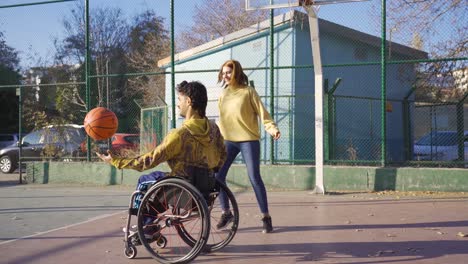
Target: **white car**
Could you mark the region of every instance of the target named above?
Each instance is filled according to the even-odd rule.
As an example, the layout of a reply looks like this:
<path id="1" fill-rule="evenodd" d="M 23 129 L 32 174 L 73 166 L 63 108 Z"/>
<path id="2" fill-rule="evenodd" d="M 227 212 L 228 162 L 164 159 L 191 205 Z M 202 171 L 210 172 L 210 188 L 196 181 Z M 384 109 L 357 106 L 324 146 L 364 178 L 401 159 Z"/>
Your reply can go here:
<path id="1" fill-rule="evenodd" d="M 414 160 L 444 161 L 453 161 L 458 159 L 458 139 L 456 131 L 434 131 L 427 134 L 420 138 L 414 145 Z M 464 136 L 463 140 L 464 148 L 464 160 L 468 162 L 468 131 L 464 131 Z"/>

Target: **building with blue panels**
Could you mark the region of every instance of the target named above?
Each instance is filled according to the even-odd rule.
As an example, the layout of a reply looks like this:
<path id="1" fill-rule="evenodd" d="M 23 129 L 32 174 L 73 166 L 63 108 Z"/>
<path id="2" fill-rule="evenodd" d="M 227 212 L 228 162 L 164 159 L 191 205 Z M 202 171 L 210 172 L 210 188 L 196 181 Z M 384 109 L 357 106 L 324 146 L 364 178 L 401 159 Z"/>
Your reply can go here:
<path id="1" fill-rule="evenodd" d="M 207 86 L 210 101 L 207 110 L 208 117 L 216 120 L 218 116 L 217 99 L 223 89 L 217 83 L 217 70 L 228 58 L 240 61 L 259 94 L 263 97 L 265 106 L 270 110 L 270 95 L 274 96 L 274 117 L 282 133 L 282 138 L 273 144 L 273 152 L 270 139 L 262 129 L 262 160 L 269 161 L 272 152 L 274 163 L 295 164 L 312 164 L 314 159 L 314 80 L 311 45 L 308 26 L 307 15 L 298 11 L 292 11 L 274 17 L 274 66 L 279 68 L 274 70 L 273 90 L 270 84 L 270 19 L 191 49 L 175 54 L 175 82 L 198 80 Z M 326 94 L 325 147 L 325 160 L 363 160 L 380 161 L 381 130 L 381 38 L 324 20 L 320 20 L 319 25 L 324 78 L 329 84 L 326 93 L 338 77 L 342 80 L 333 94 Z M 387 64 L 387 84 L 386 88 L 387 104 L 387 153 L 389 161 L 405 160 L 405 142 L 411 141 L 411 133 L 407 123 L 403 122 L 404 110 L 403 99 L 407 96 L 416 77 L 416 69 L 414 64 Z M 405 59 L 424 59 L 428 57 L 425 52 L 392 42 L 388 42 L 389 51 L 388 56 L 393 61 Z M 172 108 L 172 94 L 171 78 L 167 74 L 165 102 Z M 159 66 L 171 73 L 171 57 L 159 61 Z M 207 72 L 186 72 L 186 71 L 212 70 Z"/>

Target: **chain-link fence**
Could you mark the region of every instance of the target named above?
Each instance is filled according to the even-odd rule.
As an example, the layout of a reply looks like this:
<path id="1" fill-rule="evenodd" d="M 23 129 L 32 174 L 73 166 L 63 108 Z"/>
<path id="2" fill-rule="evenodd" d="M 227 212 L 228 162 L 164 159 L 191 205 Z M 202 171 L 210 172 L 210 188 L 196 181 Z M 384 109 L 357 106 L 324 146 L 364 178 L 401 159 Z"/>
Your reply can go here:
<path id="1" fill-rule="evenodd" d="M 266 164 L 315 164 L 315 94 L 310 37 L 306 14 L 298 8 L 281 9 L 257 14 L 258 19 L 236 29 L 227 29 L 221 36 L 208 32 L 204 39 L 202 33 L 209 30 L 208 22 L 198 17 L 214 0 L 197 2 L 197 6 L 174 0 L 136 3 L 132 12 L 125 1 L 96 0 L 64 1 L 10 1 L 0 3 L 0 17 L 5 17 L 4 23 L 48 29 L 53 38 L 52 52 L 41 56 L 7 43 L 11 34 L 0 27 L 3 54 L 16 54 L 16 67 L 21 64 L 21 71 L 11 65 L 14 61 L 1 60 L 0 81 L 2 113 L 8 121 L 2 132 L 20 133 L 24 135 L 22 144 L 0 153 L 3 165 L 7 157 L 13 165 L 19 160 L 47 159 L 64 161 L 93 159 L 104 143 L 112 149 L 114 141 L 100 142 L 90 141 L 91 150 L 87 149 L 88 139 L 80 127 L 71 133 L 69 124 L 82 125 L 87 111 L 98 106 L 104 106 L 115 112 L 119 120 L 118 134 L 139 136 L 139 146 L 132 154 L 143 153 L 155 147 L 170 129 L 182 123 L 176 112 L 174 85 L 183 80 L 199 80 L 207 86 L 210 100 L 207 111 L 209 119 L 218 119 L 217 99 L 222 90 L 217 83 L 217 73 L 221 64 L 230 58 L 240 61 L 268 110 L 272 113 L 282 133 L 280 141 L 274 141 L 262 129 L 261 144 L 261 161 Z M 467 29 L 467 6 L 457 1 L 423 1 L 419 3 L 397 0 L 327 5 L 320 8 L 320 36 L 324 84 L 324 149 L 325 165 L 466 167 L 468 163 L 468 86 Z M 248 16 L 242 5 L 243 1 L 231 1 L 231 15 Z M 52 11 L 62 22 L 52 22 L 45 19 Z M 17 33 L 35 35 L 27 29 L 17 26 Z M 35 18 L 34 22 L 24 20 L 28 15 Z M 194 26 L 186 25 L 189 15 Z M 419 16 L 410 16 L 418 10 Z"/>

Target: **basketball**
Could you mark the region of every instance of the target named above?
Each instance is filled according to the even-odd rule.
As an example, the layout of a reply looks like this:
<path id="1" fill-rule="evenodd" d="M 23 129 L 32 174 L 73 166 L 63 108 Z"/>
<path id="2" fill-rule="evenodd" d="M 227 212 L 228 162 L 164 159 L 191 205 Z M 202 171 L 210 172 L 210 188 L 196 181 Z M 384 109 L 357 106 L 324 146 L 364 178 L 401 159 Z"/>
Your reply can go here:
<path id="1" fill-rule="evenodd" d="M 84 120 L 84 124 L 85 130 L 88 135 L 95 140 L 102 140 L 107 139 L 111 137 L 116 133 L 118 126 L 118 120 L 115 113 L 104 107 L 97 107 L 88 112 Z"/>

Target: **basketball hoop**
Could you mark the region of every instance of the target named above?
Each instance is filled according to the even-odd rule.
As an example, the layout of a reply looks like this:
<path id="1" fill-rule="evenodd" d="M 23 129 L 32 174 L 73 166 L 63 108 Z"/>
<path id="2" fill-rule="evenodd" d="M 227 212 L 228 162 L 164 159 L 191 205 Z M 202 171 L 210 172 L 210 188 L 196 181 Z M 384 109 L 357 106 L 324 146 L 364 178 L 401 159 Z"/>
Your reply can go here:
<path id="1" fill-rule="evenodd" d="M 308 14 L 310 37 L 312 49 L 312 54 L 315 85 L 315 154 L 316 160 L 315 165 L 315 187 L 312 193 L 321 194 L 325 194 L 325 190 L 323 176 L 323 161 L 324 157 L 323 134 L 324 129 L 323 118 L 323 79 L 320 49 L 319 26 L 317 14 L 321 5 L 354 2 L 369 1 L 367 0 L 246 0 L 246 10 L 270 9 L 285 8 L 292 8 L 302 6 Z"/>
<path id="2" fill-rule="evenodd" d="M 358 2 L 369 1 L 367 0 L 299 0 L 299 6 L 303 6 L 318 5 L 334 4 L 352 2 Z"/>
<path id="3" fill-rule="evenodd" d="M 307 6 L 314 5 L 315 3 L 315 1 L 313 0 L 299 0 L 299 5 L 302 6 Z"/>

